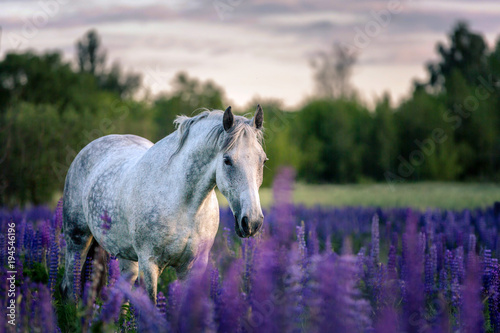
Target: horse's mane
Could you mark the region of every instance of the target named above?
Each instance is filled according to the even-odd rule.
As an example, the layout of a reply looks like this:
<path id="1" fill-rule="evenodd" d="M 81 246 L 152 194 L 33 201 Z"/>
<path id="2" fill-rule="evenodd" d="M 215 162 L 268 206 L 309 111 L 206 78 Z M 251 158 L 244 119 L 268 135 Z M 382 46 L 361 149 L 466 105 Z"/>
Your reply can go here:
<path id="1" fill-rule="evenodd" d="M 239 138 L 244 134 L 255 135 L 260 145 L 262 145 L 263 137 L 263 131 L 254 127 L 253 124 L 253 120 L 242 116 L 234 116 L 234 122 L 232 127 L 227 131 L 224 130 L 222 122 L 224 112 L 220 110 L 215 110 L 211 111 L 204 108 L 204 111 L 193 117 L 183 116 L 177 116 L 174 122 L 179 135 L 178 147 L 172 156 L 175 156 L 181 149 L 187 140 L 191 127 L 202 120 L 207 119 L 214 120 L 215 126 L 212 127 L 208 133 L 207 138 L 207 142 L 211 142 L 219 147 L 220 151 L 227 151 L 231 149 Z"/>

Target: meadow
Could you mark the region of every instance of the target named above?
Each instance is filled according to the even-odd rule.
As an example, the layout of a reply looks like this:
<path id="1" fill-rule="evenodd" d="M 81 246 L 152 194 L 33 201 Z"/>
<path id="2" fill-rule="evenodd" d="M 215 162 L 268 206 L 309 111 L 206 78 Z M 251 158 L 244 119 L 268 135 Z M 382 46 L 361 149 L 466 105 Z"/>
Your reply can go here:
<path id="1" fill-rule="evenodd" d="M 265 226 L 257 238 L 240 239 L 235 235 L 231 210 L 221 207 L 221 223 L 205 274 L 178 281 L 173 270 L 167 269 L 161 276 L 156 307 L 148 298 L 138 282 L 132 289 L 120 276 L 117 261 L 97 248 L 92 257 L 75 259 L 85 262 L 82 274 L 75 273 L 75 302 L 62 300 L 59 287 L 64 269 L 63 256 L 65 249 L 61 204 L 54 211 L 43 206 L 20 210 L 1 210 L 0 215 L 2 229 L 0 262 L 2 281 L 6 280 L 9 262 L 13 259 L 16 273 L 16 326 L 8 324 L 9 317 L 0 316 L 0 326 L 14 332 L 339 332 L 495 332 L 500 330 L 500 268 L 497 255 L 500 249 L 497 236 L 500 228 L 500 202 L 482 208 L 449 210 L 439 209 L 415 210 L 407 208 L 341 207 L 307 206 L 293 203 L 293 173 L 285 169 L 275 179 L 273 190 L 273 205 L 265 209 Z M 8 303 L 7 284 L 1 283 L 1 305 L 6 310 Z M 9 223 L 15 223 L 15 245 L 7 238 Z"/>
<path id="2" fill-rule="evenodd" d="M 429 208 L 453 209 L 480 208 L 485 208 L 493 205 L 495 201 L 500 201 L 500 185 L 495 183 L 470 183 L 448 182 L 413 182 L 393 184 L 383 183 L 361 184 L 328 184 L 316 185 L 299 182 L 293 185 L 292 203 L 305 205 L 309 207 L 317 205 L 335 207 L 355 206 L 392 208 L 397 207 L 410 207 L 422 210 Z M 261 205 L 268 208 L 273 204 L 273 190 L 269 187 L 262 187 L 260 191 Z M 227 200 L 218 192 L 218 197 L 220 204 L 227 207 Z"/>

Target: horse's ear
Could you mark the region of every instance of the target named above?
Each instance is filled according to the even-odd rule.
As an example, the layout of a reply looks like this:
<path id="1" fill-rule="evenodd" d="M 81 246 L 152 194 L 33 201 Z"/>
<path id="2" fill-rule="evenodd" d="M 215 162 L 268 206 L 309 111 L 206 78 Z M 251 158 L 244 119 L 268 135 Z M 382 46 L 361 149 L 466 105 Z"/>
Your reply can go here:
<path id="1" fill-rule="evenodd" d="M 233 114 L 231 110 L 231 106 L 229 106 L 225 111 L 223 115 L 223 126 L 225 131 L 227 131 L 233 126 L 234 118 Z"/>
<path id="2" fill-rule="evenodd" d="M 257 107 L 256 114 L 255 112 L 254 118 L 254 122 L 253 120 L 254 125 L 257 129 L 261 129 L 263 124 L 263 111 L 260 105 L 260 103 Z"/>

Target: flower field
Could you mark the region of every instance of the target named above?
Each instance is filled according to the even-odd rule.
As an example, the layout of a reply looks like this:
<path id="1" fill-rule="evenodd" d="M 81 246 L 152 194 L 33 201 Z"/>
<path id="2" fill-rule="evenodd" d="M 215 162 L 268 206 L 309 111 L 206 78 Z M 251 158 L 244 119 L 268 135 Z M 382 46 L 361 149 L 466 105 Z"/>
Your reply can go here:
<path id="1" fill-rule="evenodd" d="M 285 169 L 275 180 L 274 189 L 275 204 L 265 213 L 264 228 L 257 238 L 238 239 L 234 231 L 234 219 L 229 209 L 221 208 L 221 226 L 211 253 L 211 259 L 204 276 L 193 276 L 184 281 L 177 280 L 173 270 L 166 269 L 159 280 L 157 306 L 149 300 L 139 283 L 132 289 L 120 276 L 117 261 L 98 248 L 87 258 L 76 258 L 85 262 L 82 274 L 75 273 L 75 295 L 78 302 L 62 301 L 59 289 L 63 271 L 65 246 L 62 227 L 61 204 L 54 212 L 44 207 L 0 211 L 2 233 L 0 263 L 2 279 L 0 294 L 3 310 L 8 308 L 9 271 L 15 271 L 15 327 L 7 322 L 12 319 L 2 313 L 0 326 L 8 331 L 31 332 L 263 332 L 500 332 L 500 268 L 498 264 L 500 220 L 500 203 L 486 209 L 456 211 L 396 209 L 304 207 L 291 204 L 293 173 Z M 7 230 L 15 223 L 15 253 L 11 252 Z M 14 254 L 14 268 L 10 267 L 10 254 Z M 111 229 L 114 222 L 104 219 Z"/>

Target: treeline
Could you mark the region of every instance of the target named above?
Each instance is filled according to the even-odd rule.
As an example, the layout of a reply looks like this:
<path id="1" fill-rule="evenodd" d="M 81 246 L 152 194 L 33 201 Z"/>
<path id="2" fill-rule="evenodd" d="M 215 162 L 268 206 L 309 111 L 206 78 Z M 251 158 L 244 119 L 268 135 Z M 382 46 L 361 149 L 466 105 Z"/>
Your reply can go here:
<path id="1" fill-rule="evenodd" d="M 500 181 L 500 42 L 490 49 L 481 35 L 470 31 L 466 24 L 460 22 L 450 34 L 448 43 L 437 45 L 439 60 L 428 64 L 429 80 L 415 83 L 414 93 L 397 107 L 392 107 L 389 97 L 380 98 L 372 111 L 354 94 L 333 94 L 308 100 L 297 110 L 285 110 L 279 100 L 254 100 L 241 113 L 254 112 L 257 102 L 263 106 L 265 113 L 266 140 L 265 146 L 269 159 L 264 185 L 269 185 L 277 168 L 285 164 L 295 166 L 300 180 L 317 183 L 386 181 L 391 182 L 427 180 L 465 180 Z M 200 107 L 223 109 L 228 103 L 223 89 L 211 81 L 203 82 L 180 72 L 173 80 L 171 90 L 155 98 L 137 96 L 141 86 L 141 77 L 133 73 L 124 73 L 119 64 L 107 65 L 106 53 L 96 32 L 92 31 L 76 43 L 78 58 L 75 63 L 64 61 L 60 52 L 36 53 L 8 53 L 0 63 L 0 169 L 0 205 L 51 201 L 53 196 L 62 190 L 67 169 L 79 150 L 95 138 L 112 133 L 132 133 L 157 141 L 174 130 L 173 121 L 178 114 L 190 115 Z"/>

